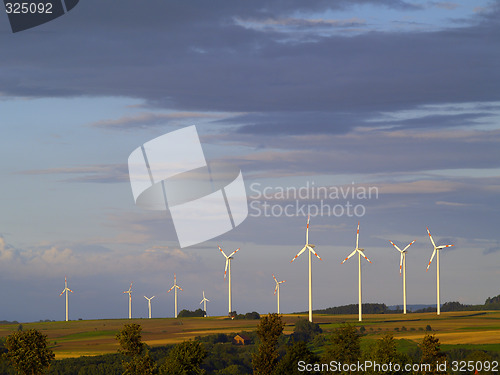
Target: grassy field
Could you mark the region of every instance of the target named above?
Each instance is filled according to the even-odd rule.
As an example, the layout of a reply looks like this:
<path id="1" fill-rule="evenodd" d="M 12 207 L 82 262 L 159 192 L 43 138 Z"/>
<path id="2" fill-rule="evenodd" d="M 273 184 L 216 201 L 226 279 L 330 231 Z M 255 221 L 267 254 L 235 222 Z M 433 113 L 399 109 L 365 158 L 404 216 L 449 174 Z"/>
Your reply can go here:
<path id="1" fill-rule="evenodd" d="M 110 353 L 116 353 L 118 346 L 114 336 L 124 325 L 133 322 L 141 325 L 143 329 L 143 339 L 149 346 L 155 346 L 176 343 L 196 337 L 216 333 L 228 333 L 255 330 L 259 320 L 230 320 L 223 317 L 209 317 L 207 318 L 188 318 L 93 320 L 62 322 L 23 323 L 23 329 L 35 328 L 47 335 L 57 358 L 76 357 L 84 355 L 94 355 Z M 458 346 L 462 347 L 500 351 L 500 311 L 483 311 L 479 312 L 457 312 L 443 313 L 438 317 L 433 313 L 411 314 L 389 314 L 365 315 L 362 323 L 357 321 L 357 315 L 315 315 L 314 320 L 326 331 L 333 330 L 344 322 L 349 322 L 357 326 L 364 326 L 366 335 L 363 340 L 368 342 L 376 339 L 388 332 L 392 332 L 399 341 L 402 350 L 421 340 L 425 333 L 426 326 L 430 326 L 442 344 L 444 350 Z M 290 334 L 298 317 L 308 318 L 304 315 L 283 315 L 286 323 L 285 333 Z M 0 325 L 0 337 L 4 337 L 17 330 L 18 324 L 13 325 Z"/>

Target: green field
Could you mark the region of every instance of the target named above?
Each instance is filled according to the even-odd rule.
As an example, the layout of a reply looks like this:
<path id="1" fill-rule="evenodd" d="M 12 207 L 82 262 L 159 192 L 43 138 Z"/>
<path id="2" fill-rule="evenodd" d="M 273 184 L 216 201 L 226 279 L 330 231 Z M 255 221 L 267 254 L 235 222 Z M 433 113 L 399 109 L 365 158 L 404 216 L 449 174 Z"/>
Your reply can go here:
<path id="1" fill-rule="evenodd" d="M 35 328 L 47 335 L 57 358 L 76 357 L 84 355 L 96 355 L 116 352 L 118 347 L 115 337 L 116 333 L 126 324 L 133 322 L 141 325 L 143 329 L 143 339 L 149 346 L 156 346 L 176 343 L 196 337 L 217 333 L 228 333 L 255 330 L 259 320 L 231 320 L 224 317 L 209 317 L 207 318 L 188 318 L 92 320 L 61 322 L 23 323 L 23 330 Z M 320 324 L 321 328 L 327 332 L 334 329 L 344 322 L 349 322 L 357 326 L 365 328 L 363 341 L 366 345 L 388 332 L 392 332 L 398 341 L 400 350 L 405 351 L 412 347 L 422 339 L 428 325 L 432 328 L 432 332 L 438 337 L 444 350 L 461 347 L 466 348 L 500 351 L 500 311 L 483 311 L 479 312 L 450 312 L 437 316 L 433 313 L 409 314 L 390 314 L 364 315 L 364 322 L 357 322 L 357 315 L 324 315 L 318 314 L 314 316 L 315 322 Z M 283 315 L 286 323 L 285 333 L 290 334 L 298 317 L 306 318 L 306 315 Z M 0 337 L 4 337 L 17 330 L 18 324 L 0 325 Z"/>

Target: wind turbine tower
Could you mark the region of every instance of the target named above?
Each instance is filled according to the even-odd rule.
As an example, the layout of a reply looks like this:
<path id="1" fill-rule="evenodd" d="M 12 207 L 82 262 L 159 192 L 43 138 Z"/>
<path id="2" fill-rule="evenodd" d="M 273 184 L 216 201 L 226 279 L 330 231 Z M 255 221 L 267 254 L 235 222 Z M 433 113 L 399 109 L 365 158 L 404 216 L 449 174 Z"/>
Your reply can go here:
<path id="1" fill-rule="evenodd" d="M 60 296 L 66 293 L 66 313 L 65 320 L 68 321 L 68 292 L 74 293 L 73 292 L 73 291 L 67 287 L 67 279 L 65 275 L 65 287 L 61 293 Z"/>
<path id="2" fill-rule="evenodd" d="M 453 244 L 451 245 L 446 245 L 436 246 L 431 235 L 429 230 L 427 226 L 427 231 L 431 242 L 433 246 L 434 250 L 431 257 L 428 265 L 426 271 L 427 272 L 435 255 L 436 255 L 437 275 L 437 315 L 440 315 L 440 272 L 439 253 L 441 249 L 449 247 L 454 246 Z"/>
<path id="3" fill-rule="evenodd" d="M 299 253 L 292 259 L 291 263 L 296 259 L 306 250 L 308 250 L 309 258 L 309 321 L 313 323 L 312 310 L 312 265 L 311 254 L 314 254 L 319 260 L 323 260 L 321 258 L 314 250 L 315 245 L 309 243 L 309 238 L 308 234 L 309 228 L 310 215 L 308 215 L 306 231 L 306 238 L 305 245 Z"/>
<path id="4" fill-rule="evenodd" d="M 129 319 L 131 319 L 132 313 L 132 295 L 132 290 L 131 290 L 133 282 L 131 282 L 130 286 L 128 291 L 124 291 L 123 293 L 125 294 L 125 293 L 129 295 Z"/>
<path id="5" fill-rule="evenodd" d="M 276 279 L 274 274 L 273 273 L 273 278 L 276 284 L 275 290 L 274 291 L 274 295 L 277 295 L 277 313 L 280 314 L 280 296 L 279 292 L 280 288 L 280 284 L 284 283 L 287 281 L 285 280 L 277 282 L 279 281 Z"/>
<path id="6" fill-rule="evenodd" d="M 207 317 L 206 302 L 211 302 L 205 297 L 204 290 L 203 292 L 203 298 L 200 303 L 200 304 L 203 303 L 205 315 L 205 317 Z"/>
<path id="7" fill-rule="evenodd" d="M 408 313 L 407 312 L 406 305 L 406 271 L 405 273 L 406 265 L 406 257 L 407 249 L 417 240 L 414 240 L 409 244 L 402 250 L 391 241 L 390 242 L 400 253 L 401 254 L 400 259 L 400 276 L 402 271 L 403 281 L 403 294 L 404 314 Z"/>
<path id="8" fill-rule="evenodd" d="M 359 307 L 359 318 L 358 316 L 359 321 L 362 321 L 362 284 L 361 279 L 362 281 L 361 274 L 361 257 L 364 257 L 369 263 L 373 263 L 364 255 L 364 250 L 363 248 L 359 248 L 359 225 L 360 223 L 358 222 L 356 242 L 356 247 L 352 253 L 346 258 L 343 260 L 341 264 L 345 262 L 351 257 L 357 253 L 358 253 L 358 272 L 359 278 L 358 276 L 359 288 L 359 295 L 358 299 Z"/>
<path id="9" fill-rule="evenodd" d="M 149 319 L 151 319 L 151 300 L 156 297 L 154 296 L 153 296 L 149 298 L 145 296 L 143 297 L 148 300 L 148 310 L 149 314 L 148 315 Z"/>
<path id="10" fill-rule="evenodd" d="M 232 260 L 235 253 L 241 249 L 239 248 L 237 249 L 232 253 L 228 256 L 224 253 L 220 246 L 218 246 L 219 249 L 223 255 L 226 259 L 225 270 L 224 275 L 224 279 L 226 279 L 226 273 L 228 276 L 228 300 L 229 316 L 232 316 L 232 302 L 231 281 L 231 260 Z"/>
<path id="11" fill-rule="evenodd" d="M 178 302 L 177 295 L 177 291 L 178 289 L 182 291 L 184 290 L 179 286 L 176 283 L 176 275 L 174 272 L 174 285 L 169 289 L 167 293 L 168 293 L 173 289 L 174 289 L 175 301 L 175 313 L 174 317 L 177 318 L 178 305 L 177 300 Z"/>

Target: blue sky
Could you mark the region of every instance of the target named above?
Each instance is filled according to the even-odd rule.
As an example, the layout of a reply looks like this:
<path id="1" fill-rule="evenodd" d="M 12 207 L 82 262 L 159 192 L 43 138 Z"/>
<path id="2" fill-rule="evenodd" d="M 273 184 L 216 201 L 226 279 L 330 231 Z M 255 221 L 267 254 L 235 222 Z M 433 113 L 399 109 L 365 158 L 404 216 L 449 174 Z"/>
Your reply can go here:
<path id="1" fill-rule="evenodd" d="M 498 1 L 409 2 L 405 1 L 229 2 L 140 2 L 127 0 L 116 3 L 85 0 L 66 15 L 36 28 L 12 34 L 6 16 L 0 18 L 0 39 L 4 52 L 0 58 L 0 96 L 1 150 L 0 274 L 2 279 L 0 319 L 26 321 L 64 318 L 63 281 L 65 275 L 74 294 L 70 296 L 70 318 L 120 318 L 128 315 L 127 288 L 133 280 L 133 317 L 147 317 L 147 302 L 142 295 L 153 295 L 153 317 L 173 316 L 173 296 L 167 293 L 175 272 L 184 291 L 179 296 L 179 308 L 197 309 L 205 289 L 211 316 L 227 313 L 227 283 L 223 281 L 224 261 L 216 246 L 220 244 L 228 252 L 241 247 L 233 263 L 233 306 L 236 311 L 275 312 L 273 273 L 288 281 L 281 288 L 281 311 L 288 312 L 307 310 L 307 256 L 289 263 L 303 245 L 306 218 L 302 214 L 276 217 L 251 215 L 238 228 L 210 241 L 181 250 L 169 212 L 147 211 L 135 206 L 128 178 L 127 159 L 132 151 L 149 140 L 185 126 L 197 125 L 207 159 L 231 161 L 241 168 L 250 196 L 253 187 L 298 188 L 309 186 L 377 188 L 379 196 L 351 202 L 364 206 L 363 216 L 318 216 L 311 219 L 311 240 L 324 261 L 314 261 L 314 308 L 357 303 L 357 262 L 340 263 L 354 248 L 357 221 L 362 222 L 360 243 L 373 263 L 363 265 L 363 301 L 402 304 L 399 257 L 388 241 L 404 246 L 416 238 L 407 257 L 408 303 L 435 303 L 435 265 L 424 272 L 432 251 L 425 229 L 428 225 L 438 244 L 455 243 L 455 247 L 442 251 L 441 276 L 441 302 L 483 303 L 486 298 L 498 294 L 500 239 L 497 231 L 500 187 L 500 53 L 498 49 L 500 5 Z M 277 196 L 248 201 L 280 207 L 297 202 Z M 300 204 L 320 204 L 317 199 L 298 199 Z M 329 199 L 326 204 L 346 204 L 343 199 Z"/>

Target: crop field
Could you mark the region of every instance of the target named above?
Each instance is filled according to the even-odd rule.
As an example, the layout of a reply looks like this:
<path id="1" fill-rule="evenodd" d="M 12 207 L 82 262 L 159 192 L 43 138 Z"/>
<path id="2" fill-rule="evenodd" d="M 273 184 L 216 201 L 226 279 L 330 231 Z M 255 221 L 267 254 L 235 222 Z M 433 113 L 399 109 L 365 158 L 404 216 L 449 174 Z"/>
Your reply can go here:
<path id="1" fill-rule="evenodd" d="M 140 324 L 143 329 L 143 339 L 149 346 L 156 346 L 177 343 L 199 336 L 203 336 L 215 333 L 229 333 L 255 330 L 259 320 L 231 320 L 224 317 L 210 317 L 206 318 L 184 318 L 92 320 L 61 322 L 23 323 L 23 330 L 35 328 L 47 335 L 57 358 L 62 358 L 104 354 L 117 352 L 118 346 L 115 336 L 125 324 L 133 323 Z M 363 322 L 357 322 L 357 315 L 315 315 L 314 319 L 325 332 L 333 330 L 345 321 L 359 327 L 364 326 L 364 340 L 371 341 L 390 331 L 403 347 L 421 341 L 429 326 L 440 341 L 444 350 L 454 347 L 474 348 L 500 351 L 500 311 L 490 311 L 472 312 L 468 311 L 443 313 L 438 317 L 433 313 L 411 314 L 384 314 L 364 315 Z M 293 333 L 294 324 L 300 316 L 307 319 L 307 315 L 283 315 L 286 323 L 285 334 Z M 17 324 L 0 325 L 0 337 L 5 337 L 19 328 Z"/>

